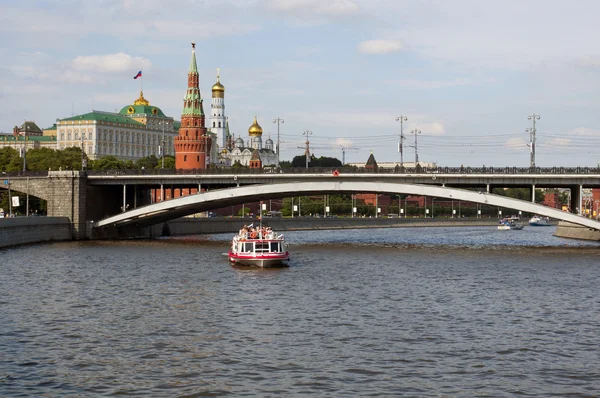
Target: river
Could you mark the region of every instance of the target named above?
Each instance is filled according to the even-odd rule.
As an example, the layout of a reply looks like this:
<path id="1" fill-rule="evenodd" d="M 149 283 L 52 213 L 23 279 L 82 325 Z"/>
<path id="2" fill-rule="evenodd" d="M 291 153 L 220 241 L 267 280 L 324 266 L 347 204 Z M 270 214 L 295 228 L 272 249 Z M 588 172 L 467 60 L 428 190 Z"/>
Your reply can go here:
<path id="1" fill-rule="evenodd" d="M 292 258 L 288 268 L 268 270 L 230 267 L 225 255 L 231 234 L 141 241 L 88 241 L 25 246 L 0 251 L 0 396 L 138 396 L 142 397 L 259 396 L 553 397 L 600 397 L 600 245 L 595 242 L 580 242 L 552 237 L 553 228 L 527 228 L 522 231 L 498 231 L 493 227 L 454 228 L 450 227 L 294 232 L 286 233 Z"/>

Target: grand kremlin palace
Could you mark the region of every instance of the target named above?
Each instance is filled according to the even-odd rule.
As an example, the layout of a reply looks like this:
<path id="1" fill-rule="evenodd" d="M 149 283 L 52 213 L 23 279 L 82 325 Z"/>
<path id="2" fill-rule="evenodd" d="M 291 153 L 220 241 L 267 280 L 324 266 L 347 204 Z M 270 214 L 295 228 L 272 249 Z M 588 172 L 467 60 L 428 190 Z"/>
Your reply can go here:
<path id="1" fill-rule="evenodd" d="M 167 117 L 159 108 L 150 105 L 140 91 L 140 97 L 131 105 L 124 106 L 119 113 L 96 111 L 63 119 L 57 120 L 57 149 L 64 149 L 70 147 L 81 147 L 82 143 L 87 156 L 91 159 L 112 155 L 123 160 L 134 160 L 152 155 L 161 156 L 160 150 L 163 146 L 163 131 L 165 155 L 174 155 L 174 147 L 173 142 L 180 124 L 171 117 Z"/>
<path id="2" fill-rule="evenodd" d="M 164 130 L 164 139 L 165 155 L 174 155 L 174 138 L 177 134 L 179 127 L 179 122 L 165 115 L 160 108 L 152 106 L 143 96 L 141 91 L 139 98 L 131 105 L 124 106 L 118 113 L 107 112 L 95 110 L 91 112 L 62 119 L 57 119 L 57 123 L 49 128 L 42 130 L 34 122 L 28 121 L 19 127 L 15 127 L 12 135 L 0 135 L 0 147 L 8 146 L 16 149 L 25 148 L 26 150 L 45 147 L 55 150 L 61 150 L 70 147 L 83 147 L 88 158 L 93 159 L 111 155 L 123 160 L 134 160 L 152 155 L 160 156 Z"/>

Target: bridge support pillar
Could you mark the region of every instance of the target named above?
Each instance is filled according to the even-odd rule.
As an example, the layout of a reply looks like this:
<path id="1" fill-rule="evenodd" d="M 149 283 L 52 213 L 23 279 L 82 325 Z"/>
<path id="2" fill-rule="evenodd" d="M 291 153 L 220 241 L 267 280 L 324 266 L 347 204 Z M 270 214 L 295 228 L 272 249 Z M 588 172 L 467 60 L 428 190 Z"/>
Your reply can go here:
<path id="1" fill-rule="evenodd" d="M 45 195 L 47 202 L 47 215 L 55 217 L 69 217 L 71 224 L 72 238 L 75 240 L 85 239 L 87 236 L 87 218 L 88 192 L 87 177 L 85 172 L 75 171 L 50 171 L 46 183 L 47 194 Z"/>
<path id="2" fill-rule="evenodd" d="M 570 202 L 571 213 L 582 214 L 582 207 L 583 189 L 582 185 L 576 185 L 574 186 L 570 186 L 571 195 Z"/>
<path id="3" fill-rule="evenodd" d="M 531 195 L 531 199 L 532 203 L 535 203 L 535 184 L 532 185 Z"/>
<path id="4" fill-rule="evenodd" d="M 122 208 L 122 212 L 125 212 L 127 210 L 126 201 L 126 184 L 123 184 L 123 197 Z"/>

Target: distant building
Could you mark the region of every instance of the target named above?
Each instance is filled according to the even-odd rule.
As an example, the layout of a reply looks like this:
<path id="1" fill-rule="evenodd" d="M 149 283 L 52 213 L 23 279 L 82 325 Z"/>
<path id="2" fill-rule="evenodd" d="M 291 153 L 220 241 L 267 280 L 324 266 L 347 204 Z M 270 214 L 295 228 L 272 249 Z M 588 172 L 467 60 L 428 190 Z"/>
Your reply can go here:
<path id="1" fill-rule="evenodd" d="M 47 135 L 43 133 L 47 130 L 42 130 L 34 121 L 26 121 L 20 126 L 15 126 L 13 129 L 13 134 L 11 135 L 6 134 L 0 135 L 0 148 L 5 147 L 10 147 L 21 152 L 23 150 L 28 151 L 32 149 L 45 148 L 56 149 L 56 134 L 52 135 L 50 133 Z"/>
<path id="2" fill-rule="evenodd" d="M 42 136 L 43 132 L 35 122 L 31 121 L 26 121 L 20 126 L 15 126 L 13 129 L 13 136 Z"/>
<path id="3" fill-rule="evenodd" d="M 543 201 L 542 204 L 549 207 L 558 209 L 561 208 L 561 204 L 559 200 L 559 194 L 557 193 L 546 193 Z"/>
<path id="4" fill-rule="evenodd" d="M 377 162 L 377 169 L 389 169 L 400 168 L 400 162 Z M 419 165 L 424 169 L 437 168 L 437 164 L 434 162 L 427 162 L 419 161 Z M 367 163 L 357 162 L 352 162 L 344 164 L 345 166 L 356 167 L 365 167 Z M 404 162 L 404 168 L 415 168 L 415 162 Z"/>
<path id="5" fill-rule="evenodd" d="M 253 123 L 248 130 L 249 137 L 246 143 L 241 137 L 237 138 L 233 143 L 233 147 L 222 149 L 221 156 L 227 159 L 228 164 L 234 165 L 236 162 L 243 166 L 249 166 L 254 153 L 256 151 L 261 163 L 261 167 L 270 166 L 275 166 L 277 163 L 277 155 L 274 150 L 274 142 L 268 137 L 263 148 L 262 135 L 263 131 L 261 127 L 258 123 L 256 116 Z"/>
<path id="6" fill-rule="evenodd" d="M 164 154 L 174 156 L 174 139 L 177 135 L 177 130 L 179 123 L 168 117 L 157 107 L 150 105 L 141 92 L 139 98 L 130 105 L 126 105 L 117 113 L 94 110 L 91 112 L 67 118 L 57 120 L 56 127 L 56 137 L 57 149 L 61 150 L 70 147 L 83 147 L 88 158 L 93 159 L 111 155 L 123 160 L 134 160 L 152 155 L 161 157 L 161 148 L 164 148 Z M 165 142 L 163 146 L 163 133 Z"/>

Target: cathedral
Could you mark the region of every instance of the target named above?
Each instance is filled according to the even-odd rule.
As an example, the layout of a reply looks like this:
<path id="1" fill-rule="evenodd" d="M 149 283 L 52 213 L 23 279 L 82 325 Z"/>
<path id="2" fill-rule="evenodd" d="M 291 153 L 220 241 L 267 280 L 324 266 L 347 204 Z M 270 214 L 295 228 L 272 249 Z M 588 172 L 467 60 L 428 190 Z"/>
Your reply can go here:
<path id="1" fill-rule="evenodd" d="M 208 133 L 212 138 L 212 144 L 210 150 L 210 163 L 219 167 L 225 167 L 232 166 L 238 163 L 239 165 L 256 168 L 258 163 L 262 167 L 273 166 L 277 166 L 277 155 L 274 149 L 274 143 L 269 137 L 263 147 L 262 137 L 263 131 L 256 118 L 248 131 L 249 137 L 246 142 L 240 137 L 236 139 L 230 134 L 228 121 L 225 112 L 225 105 L 224 101 L 225 93 L 225 88 L 220 81 L 220 70 L 217 68 L 217 79 L 212 88 L 211 121 L 211 126 Z M 254 154 L 261 162 L 255 160 L 251 162 Z"/>
<path id="2" fill-rule="evenodd" d="M 237 163 L 243 166 L 251 167 L 257 163 L 251 162 L 254 156 L 260 158 L 260 167 L 277 166 L 277 155 L 274 149 L 274 142 L 269 138 L 265 141 L 265 145 L 263 147 L 262 137 L 263 131 L 261 127 L 258 123 L 256 116 L 253 123 L 248 130 L 249 137 L 246 142 L 240 137 L 236 139 L 231 137 L 227 146 L 221 150 L 221 154 L 222 158 L 227 159 L 227 164 L 232 166 Z"/>

